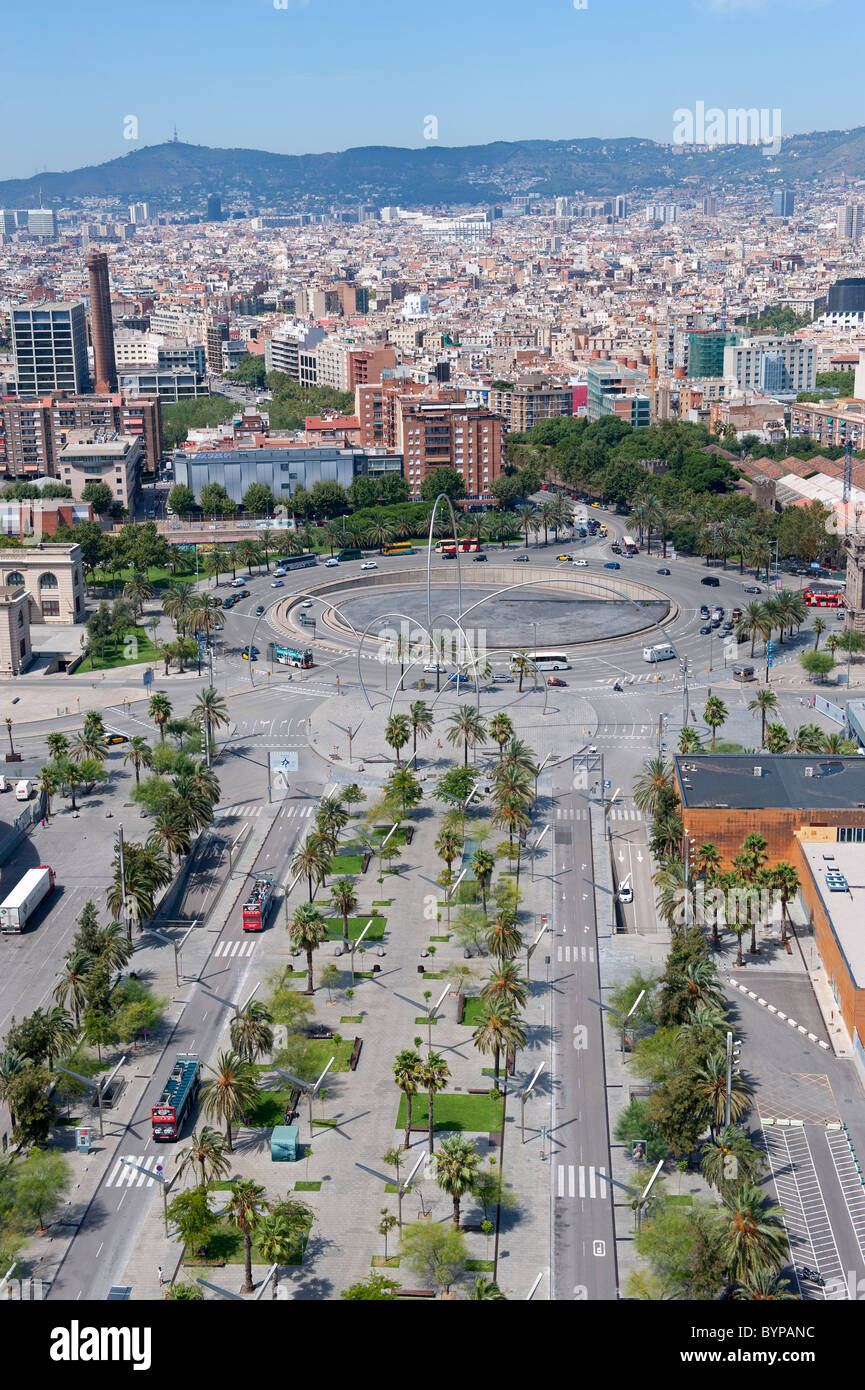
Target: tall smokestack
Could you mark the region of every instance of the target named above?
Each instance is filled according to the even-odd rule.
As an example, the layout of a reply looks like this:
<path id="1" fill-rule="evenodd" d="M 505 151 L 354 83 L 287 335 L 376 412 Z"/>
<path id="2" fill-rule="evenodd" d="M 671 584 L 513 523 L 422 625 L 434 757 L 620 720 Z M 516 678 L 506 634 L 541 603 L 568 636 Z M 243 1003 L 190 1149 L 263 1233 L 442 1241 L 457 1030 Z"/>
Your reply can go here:
<path id="1" fill-rule="evenodd" d="M 87 265 L 89 281 L 92 340 L 94 352 L 95 388 L 96 393 L 117 392 L 118 384 L 114 344 L 107 254 L 91 250 L 87 258 Z"/>

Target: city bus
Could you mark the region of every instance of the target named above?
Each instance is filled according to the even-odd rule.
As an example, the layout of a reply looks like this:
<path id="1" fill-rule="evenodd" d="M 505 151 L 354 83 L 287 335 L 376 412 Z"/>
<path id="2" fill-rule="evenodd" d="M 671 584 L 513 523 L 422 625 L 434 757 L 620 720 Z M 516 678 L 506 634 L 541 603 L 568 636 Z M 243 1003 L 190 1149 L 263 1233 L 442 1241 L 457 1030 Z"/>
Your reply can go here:
<path id="1" fill-rule="evenodd" d="M 292 666 L 307 669 L 314 665 L 312 649 L 299 649 L 278 645 L 274 645 L 274 656 L 279 664 Z"/>
<path id="2" fill-rule="evenodd" d="M 249 895 L 244 902 L 242 908 L 242 931 L 262 931 L 266 923 L 273 903 L 274 893 L 274 880 L 269 874 L 257 878 Z"/>
<path id="3" fill-rule="evenodd" d="M 838 591 L 814 589 L 808 588 L 803 593 L 804 602 L 809 606 L 832 608 L 846 607 L 846 599 L 844 594 Z"/>
<path id="4" fill-rule="evenodd" d="M 279 568 L 286 572 L 316 565 L 317 561 L 315 554 L 303 554 L 298 556 L 284 557 L 280 557 L 279 562 Z"/>
<path id="5" fill-rule="evenodd" d="M 343 562 L 362 559 L 362 552 L 360 548 L 354 547 L 348 547 L 340 550 L 337 555 L 338 562 Z"/>
<path id="6" fill-rule="evenodd" d="M 474 553 L 479 552 L 481 548 L 481 544 L 478 539 L 467 538 L 459 540 L 458 544 L 460 553 Z M 448 539 L 446 538 L 437 542 L 434 548 L 436 553 L 441 554 L 445 551 L 455 554 L 456 546 L 453 538 Z"/>
<path id="7" fill-rule="evenodd" d="M 567 670 L 571 669 L 566 653 L 545 650 L 532 652 L 530 651 L 525 654 L 529 661 L 533 663 L 532 669 L 536 668 L 541 671 L 548 671 Z M 519 661 L 520 653 L 513 653 L 511 659 L 512 666 Z"/>
<path id="8" fill-rule="evenodd" d="M 388 543 L 383 546 L 382 552 L 384 556 L 407 554 L 415 554 L 415 547 L 411 541 L 399 541 Z"/>

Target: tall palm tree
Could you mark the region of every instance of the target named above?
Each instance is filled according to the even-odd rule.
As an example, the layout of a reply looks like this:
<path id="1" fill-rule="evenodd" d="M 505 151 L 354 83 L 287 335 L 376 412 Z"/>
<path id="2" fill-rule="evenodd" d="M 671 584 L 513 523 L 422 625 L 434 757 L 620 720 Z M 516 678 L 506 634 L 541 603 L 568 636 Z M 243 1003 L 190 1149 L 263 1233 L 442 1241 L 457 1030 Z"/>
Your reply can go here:
<path id="1" fill-rule="evenodd" d="M 101 740 L 101 735 L 97 735 L 93 730 L 85 727 L 75 737 L 70 748 L 69 757 L 79 764 L 88 759 L 94 759 L 100 762 L 104 761 L 106 749 Z"/>
<path id="2" fill-rule="evenodd" d="M 735 1284 L 730 1295 L 731 1299 L 737 1301 L 789 1301 L 800 1300 L 788 1278 L 775 1270 L 764 1268 L 756 1269 L 745 1281 Z"/>
<path id="3" fill-rule="evenodd" d="M 314 896 L 314 887 L 323 882 L 329 869 L 331 856 L 320 835 L 309 834 L 292 859 L 291 871 L 294 876 L 306 876 L 308 883 L 310 905 Z"/>
<path id="4" fill-rule="evenodd" d="M 192 843 L 189 825 L 181 810 L 171 804 L 174 798 L 169 798 L 157 814 L 153 829 L 147 838 L 147 844 L 164 851 L 168 854 L 169 864 L 176 855 L 178 862 L 190 852 Z"/>
<path id="5" fill-rule="evenodd" d="M 425 739 L 431 734 L 433 724 L 433 717 L 431 709 L 424 700 L 417 700 L 410 705 L 409 718 L 413 741 L 413 753 L 416 759 L 418 735 Z"/>
<path id="6" fill-rule="evenodd" d="M 225 1051 L 218 1056 L 213 1079 L 207 1079 L 201 1086 L 201 1106 L 203 1114 L 221 1121 L 225 1124 L 226 1149 L 228 1153 L 233 1153 L 232 1136 L 232 1126 L 236 1118 L 247 1113 L 255 1107 L 259 1092 L 254 1068 L 232 1051 Z"/>
<path id="7" fill-rule="evenodd" d="M 308 1229 L 312 1215 L 310 1208 L 295 1196 L 284 1198 L 277 1208 L 272 1208 L 257 1220 L 255 1231 L 256 1246 L 265 1261 L 274 1266 L 272 1285 L 272 1299 L 277 1299 L 279 1267 L 290 1263 L 294 1256 L 298 1243 Z"/>
<path id="8" fill-rule="evenodd" d="M 350 817 L 346 804 L 337 796 L 330 796 L 322 799 L 317 808 L 315 818 L 317 828 L 320 834 L 333 837 L 335 842 L 338 841 L 339 833 L 348 824 Z"/>
<path id="9" fill-rule="evenodd" d="M 148 712 L 150 716 L 159 729 L 161 742 L 164 742 L 165 732 L 165 726 L 171 718 L 173 707 L 168 697 L 158 692 L 150 697 Z"/>
<path id="10" fill-rule="evenodd" d="M 436 1165 L 436 1181 L 439 1187 L 452 1198 L 454 1227 L 460 1225 L 460 1208 L 462 1196 L 471 1191 L 477 1180 L 480 1156 L 472 1141 L 456 1133 L 444 1141 L 435 1155 Z"/>
<path id="11" fill-rule="evenodd" d="M 214 736 L 217 729 L 230 723 L 230 719 L 225 699 L 212 685 L 202 690 L 197 700 L 190 712 L 191 717 L 205 733 L 206 746 L 212 755 L 214 747 Z"/>
<path id="12" fill-rule="evenodd" d="M 46 744 L 53 758 L 57 761 L 61 760 L 68 751 L 69 743 L 65 735 L 57 731 L 52 731 L 46 737 Z"/>
<path id="13" fill-rule="evenodd" d="M 729 717 L 729 710 L 719 696 L 708 696 L 703 713 L 704 722 L 712 729 L 712 750 L 715 747 L 718 729 L 722 727 Z"/>
<path id="14" fill-rule="evenodd" d="M 498 786 L 507 774 L 516 772 L 524 774 L 530 778 L 536 777 L 538 770 L 535 755 L 529 745 L 519 738 L 511 738 L 504 746 L 501 752 L 500 762 L 494 766 L 492 775 Z"/>
<path id="15" fill-rule="evenodd" d="M 43 1015 L 45 1050 L 49 1071 L 53 1070 L 53 1061 L 70 1050 L 77 1034 L 77 1026 L 63 1007 L 56 1004 Z"/>
<path id="16" fill-rule="evenodd" d="M 698 875 L 705 878 L 719 871 L 722 862 L 720 852 L 713 842 L 706 841 L 700 843 L 695 850 L 695 867 Z"/>
<path id="17" fill-rule="evenodd" d="M 225 1209 L 225 1213 L 231 1222 L 241 1233 L 244 1243 L 244 1283 L 240 1293 L 249 1294 L 254 1291 L 252 1276 L 252 1238 L 258 1222 L 266 1210 L 264 1201 L 265 1191 L 264 1187 L 256 1184 L 249 1178 L 234 1182 L 231 1197 Z"/>
<path id="18" fill-rule="evenodd" d="M 273 548 L 273 531 L 267 527 L 257 530 L 257 539 L 264 561 L 267 573 L 269 573 L 269 554 Z"/>
<path id="19" fill-rule="evenodd" d="M 464 846 L 463 837 L 455 830 L 445 826 L 439 833 L 435 842 L 436 851 L 445 863 L 449 875 L 453 861 L 462 854 Z"/>
<path id="20" fill-rule="evenodd" d="M 243 1061 L 253 1063 L 257 1058 L 269 1053 L 273 1046 L 274 1036 L 272 1015 L 263 1002 L 251 1001 L 244 1009 L 235 1012 L 230 1022 L 230 1035 L 232 1048 Z"/>
<path id="21" fill-rule="evenodd" d="M 408 716 L 401 714 L 396 714 L 388 717 L 385 725 L 384 736 L 385 742 L 395 751 L 397 762 L 400 763 L 400 750 L 406 745 L 411 735 L 411 728 Z"/>
<path id="22" fill-rule="evenodd" d="M 785 726 L 779 722 L 770 722 L 767 727 L 765 741 L 765 746 L 770 753 L 779 754 L 787 752 L 792 745 L 792 740 Z"/>
<path id="23" fill-rule="evenodd" d="M 220 615 L 220 608 L 213 599 L 203 591 L 192 596 L 189 611 L 189 622 L 192 631 L 205 634 L 208 638 L 219 625 Z"/>
<path id="24" fill-rule="evenodd" d="M 52 765 L 45 765 L 40 769 L 38 783 L 39 789 L 45 799 L 45 808 L 46 818 L 50 820 L 51 812 L 51 798 L 59 788 L 59 780 L 56 767 Z"/>
<path id="25" fill-rule="evenodd" d="M 343 947 L 348 948 L 349 941 L 348 928 L 348 917 L 358 905 L 358 900 L 355 890 L 355 882 L 351 877 L 343 876 L 337 878 L 331 885 L 331 899 L 334 910 L 341 915 L 343 924 Z"/>
<path id="26" fill-rule="evenodd" d="M 525 1030 L 517 1014 L 510 1008 L 500 1003 L 485 1002 L 480 1020 L 472 1035 L 475 1045 L 483 1055 L 492 1053 L 494 1057 L 494 1089 L 499 1090 L 499 1075 L 500 1053 L 525 1046 L 526 1038 Z"/>
<path id="27" fill-rule="evenodd" d="M 136 787 L 140 784 L 140 768 L 150 769 L 153 765 L 153 752 L 148 742 L 141 736 L 133 736 L 130 740 L 128 748 L 124 755 L 124 762 L 132 764 L 134 768 Z"/>
<path id="28" fill-rule="evenodd" d="M 762 603 L 755 601 L 748 604 L 743 615 L 736 628 L 736 641 L 751 640 L 751 650 L 750 655 L 754 657 L 756 640 L 758 636 L 765 639 L 771 634 L 772 628 L 770 622 L 770 617 Z"/>
<path id="29" fill-rule="evenodd" d="M 654 816 L 661 799 L 673 786 L 673 765 L 660 756 L 650 758 L 644 763 L 642 772 L 634 780 L 634 801 L 638 810 Z"/>
<path id="30" fill-rule="evenodd" d="M 523 680 L 526 673 L 535 669 L 533 664 L 529 658 L 529 653 L 525 650 L 521 650 L 513 655 L 511 663 L 512 669 L 516 670 L 519 678 L 518 683 L 518 692 L 521 693 L 523 686 Z"/>
<path id="31" fill-rule="evenodd" d="M 720 1192 L 725 1186 L 738 1185 L 743 1181 L 758 1182 L 765 1168 L 765 1159 L 762 1151 L 756 1148 L 742 1128 L 732 1125 L 721 1130 L 711 1143 L 703 1148 L 700 1165 L 703 1176 Z M 732 1174 L 736 1174 L 736 1183 L 732 1182 Z"/>
<path id="32" fill-rule="evenodd" d="M 723 1053 L 719 1052 L 710 1055 L 696 1073 L 697 1091 L 703 1098 L 702 1112 L 709 1121 L 712 1135 L 717 1134 L 723 1125 L 728 1100 L 726 1059 Z M 753 1087 L 739 1072 L 734 1070 L 729 1091 L 730 1116 L 736 1123 L 749 1109 L 749 1098 L 753 1093 Z"/>
<path id="33" fill-rule="evenodd" d="M 200 1174 L 200 1188 L 205 1189 L 210 1181 L 223 1179 L 230 1170 L 230 1163 L 226 1156 L 225 1140 L 218 1131 L 206 1125 L 199 1130 L 194 1130 L 191 1136 L 189 1145 L 178 1154 L 178 1174 L 183 1174 L 187 1169 L 198 1170 Z"/>
<path id="34" fill-rule="evenodd" d="M 445 1089 L 451 1073 L 445 1059 L 438 1053 L 430 1051 L 425 1060 L 421 1060 L 418 1070 L 419 1083 L 427 1091 L 428 1101 L 428 1128 L 429 1154 L 433 1154 L 434 1110 L 434 1099 L 436 1094 Z"/>
<path id="35" fill-rule="evenodd" d="M 515 832 L 519 834 L 518 847 L 518 869 L 524 834 L 528 828 L 531 820 L 524 794 L 513 791 L 497 795 L 495 806 L 491 819 L 493 824 L 498 828 L 507 829 L 509 838 L 509 855 L 513 854 L 513 841 Z"/>
<path id="36" fill-rule="evenodd" d="M 485 917 L 487 912 L 487 892 L 495 866 L 495 857 L 490 851 L 481 848 L 475 851 L 471 861 L 471 868 L 481 892 L 483 912 Z"/>
<path id="37" fill-rule="evenodd" d="M 516 1011 L 524 1008 L 528 997 L 527 983 L 521 973 L 519 965 L 513 960 L 506 960 L 498 958 L 488 979 L 480 991 L 481 998 L 485 1001 L 500 1003 Z"/>
<path id="38" fill-rule="evenodd" d="M 448 721 L 449 725 L 446 735 L 447 741 L 455 747 L 462 742 L 464 751 L 464 766 L 468 765 L 468 750 L 478 745 L 486 735 L 486 726 L 474 707 L 466 704 L 460 706 L 458 710 L 451 715 Z"/>
<path id="39" fill-rule="evenodd" d="M 417 1051 L 405 1049 L 398 1053 L 393 1064 L 393 1074 L 395 1082 L 406 1098 L 406 1127 L 403 1148 L 407 1150 L 410 1146 L 410 1139 L 412 1115 L 412 1100 L 421 1085 L 420 1074 L 422 1059 Z"/>
<path id="40" fill-rule="evenodd" d="M 683 754 L 689 754 L 701 751 L 702 747 L 702 742 L 696 729 L 691 726 L 683 725 L 680 731 L 678 745 L 679 752 Z"/>
<path id="41" fill-rule="evenodd" d="M 761 716 L 761 747 L 765 747 L 767 720 L 767 715 L 778 708 L 778 698 L 775 692 L 767 687 L 758 690 L 753 698 L 749 701 L 747 706 L 750 711 L 759 711 Z"/>
<path id="42" fill-rule="evenodd" d="M 787 1235 L 783 1223 L 783 1208 L 772 1203 L 758 1186 L 744 1183 L 740 1188 L 721 1197 L 723 1208 L 722 1219 L 726 1229 L 722 1246 L 731 1278 L 741 1283 L 746 1283 L 763 1268 L 781 1268 L 789 1258 Z"/>
<path id="43" fill-rule="evenodd" d="M 116 972 L 120 970 L 127 964 L 133 953 L 133 947 L 124 935 L 118 922 L 111 922 L 98 932 L 96 942 L 97 960 L 111 972 Z"/>
<path id="44" fill-rule="evenodd" d="M 132 605 L 136 618 L 140 619 L 145 601 L 153 597 L 155 591 L 147 575 L 137 570 L 125 585 L 123 591 L 123 597 Z"/>
<path id="45" fill-rule="evenodd" d="M 815 754 L 822 751 L 824 732 L 815 723 L 807 723 L 799 727 L 795 734 L 794 745 L 795 752 L 801 754 Z"/>
<path id="46" fill-rule="evenodd" d="M 800 882 L 797 871 L 793 865 L 787 862 L 781 862 L 774 865 L 771 872 L 773 886 L 780 899 L 782 911 L 782 945 L 787 942 L 788 910 L 789 902 L 795 897 L 800 888 Z"/>
<path id="47" fill-rule="evenodd" d="M 178 637 L 182 638 L 185 634 L 189 623 L 190 615 L 195 599 L 192 583 L 174 580 L 169 586 L 163 599 L 162 606 L 164 614 L 176 623 Z"/>
<path id="48" fill-rule="evenodd" d="M 10 1091 L 13 1082 L 30 1063 L 29 1059 L 24 1059 L 12 1049 L 4 1049 L 0 1055 L 0 1103 L 6 1104 L 9 1109 L 12 1125 L 16 1123 L 15 1115 L 9 1103 Z"/>
<path id="49" fill-rule="evenodd" d="M 313 971 L 313 952 L 328 939 L 328 928 L 321 912 L 310 903 L 299 905 L 295 910 L 288 928 L 293 945 L 306 953 L 308 982 L 306 993 L 311 996 L 314 992 Z"/>
<path id="50" fill-rule="evenodd" d="M 504 712 L 497 712 L 490 721 L 489 728 L 489 733 L 494 742 L 498 745 L 500 759 L 502 758 L 504 745 L 514 737 L 514 727 L 509 717 Z"/>
<path id="51" fill-rule="evenodd" d="M 365 543 L 377 547 L 381 554 L 385 545 L 393 539 L 395 533 L 393 524 L 383 517 L 379 517 L 364 532 Z"/>
<path id="52" fill-rule="evenodd" d="M 815 636 L 814 651 L 818 651 L 820 637 L 827 627 L 827 623 L 821 617 L 817 616 L 814 620 L 813 625 L 813 629 Z"/>

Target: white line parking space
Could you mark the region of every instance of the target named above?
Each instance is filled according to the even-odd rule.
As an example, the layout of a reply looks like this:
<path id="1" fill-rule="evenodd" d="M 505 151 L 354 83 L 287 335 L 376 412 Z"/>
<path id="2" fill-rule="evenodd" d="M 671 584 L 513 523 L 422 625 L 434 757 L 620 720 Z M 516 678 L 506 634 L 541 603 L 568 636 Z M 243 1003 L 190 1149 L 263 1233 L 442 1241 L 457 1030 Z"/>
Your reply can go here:
<path id="1" fill-rule="evenodd" d="M 849 1297 L 844 1273 L 804 1128 L 787 1130 L 770 1127 L 762 1131 L 779 1201 L 784 1210 L 792 1258 L 803 1297 L 808 1300 L 844 1300 Z M 826 1280 L 823 1289 L 802 1279 L 798 1270 L 803 1264 L 818 1270 Z"/>
<path id="2" fill-rule="evenodd" d="M 825 1136 L 860 1252 L 865 1262 L 865 1186 L 845 1131 L 827 1132 Z"/>

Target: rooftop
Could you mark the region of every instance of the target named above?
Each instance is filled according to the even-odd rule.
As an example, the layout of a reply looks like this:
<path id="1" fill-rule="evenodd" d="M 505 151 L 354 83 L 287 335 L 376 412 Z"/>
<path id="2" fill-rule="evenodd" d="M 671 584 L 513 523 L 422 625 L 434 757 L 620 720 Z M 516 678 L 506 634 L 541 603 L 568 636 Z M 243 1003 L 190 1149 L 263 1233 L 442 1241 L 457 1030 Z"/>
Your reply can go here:
<path id="1" fill-rule="evenodd" d="M 752 754 L 702 754 L 676 755 L 673 759 L 681 798 L 685 808 L 728 808 L 742 810 L 774 808 L 810 810 L 865 809 L 865 764 L 858 756 Z"/>
<path id="2" fill-rule="evenodd" d="M 865 846 L 856 843 L 840 844 L 815 843 L 800 845 L 833 932 L 857 987 L 865 987 Z M 827 874 L 833 875 L 836 888 L 830 889 Z"/>

